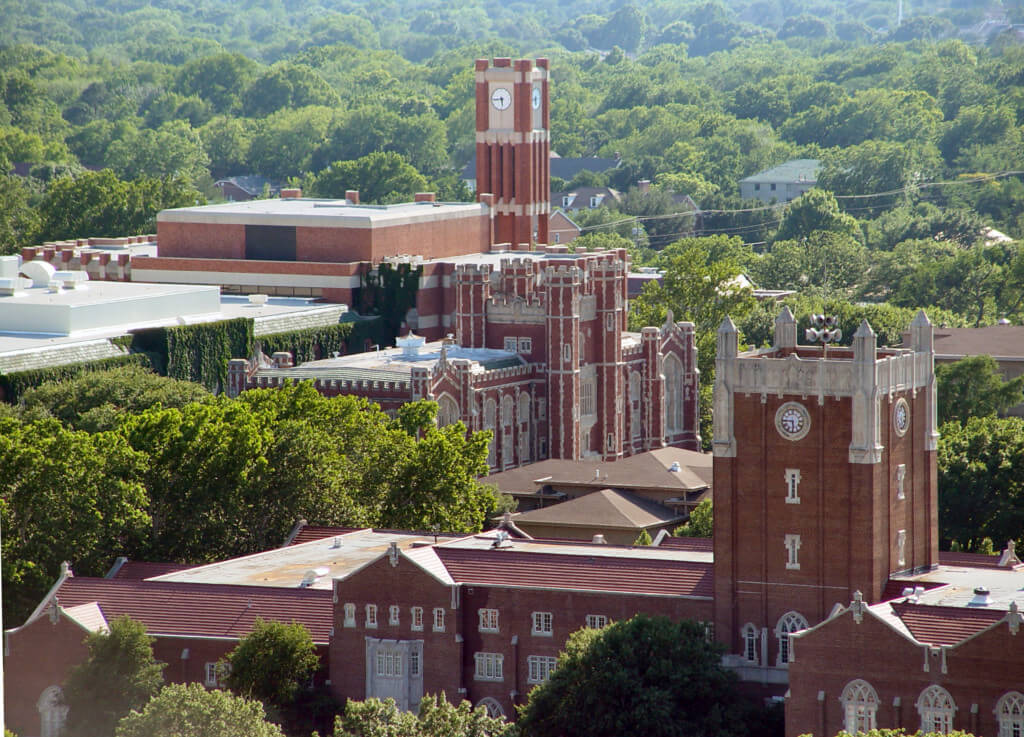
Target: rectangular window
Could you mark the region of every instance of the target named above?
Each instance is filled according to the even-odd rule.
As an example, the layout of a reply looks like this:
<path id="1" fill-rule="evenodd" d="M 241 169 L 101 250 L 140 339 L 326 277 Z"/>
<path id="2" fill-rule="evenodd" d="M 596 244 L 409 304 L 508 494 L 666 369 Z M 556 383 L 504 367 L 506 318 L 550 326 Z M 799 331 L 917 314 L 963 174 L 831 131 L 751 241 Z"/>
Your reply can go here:
<path id="1" fill-rule="evenodd" d="M 378 677 L 397 678 L 401 678 L 403 671 L 402 652 L 396 649 L 380 648 L 376 654 L 376 674 Z"/>
<path id="2" fill-rule="evenodd" d="M 798 493 L 798 489 L 800 481 L 800 470 L 787 468 L 785 471 L 785 476 L 787 492 L 786 501 L 787 504 L 800 504 L 800 499 Z"/>
<path id="3" fill-rule="evenodd" d="M 519 352 L 524 354 L 528 354 L 532 352 L 532 338 L 526 337 L 520 337 L 518 343 L 518 348 Z"/>
<path id="4" fill-rule="evenodd" d="M 547 680 L 555 669 L 557 664 L 557 657 L 530 655 L 528 658 L 528 683 L 541 683 Z"/>
<path id="5" fill-rule="evenodd" d="M 562 206 L 563 208 L 567 208 L 569 206 L 570 198 L 569 196 L 563 196 L 562 199 Z"/>
<path id="6" fill-rule="evenodd" d="M 560 233 L 556 232 L 553 235 L 554 239 L 554 243 L 557 244 L 560 242 Z"/>
<path id="7" fill-rule="evenodd" d="M 412 630 L 423 631 L 423 607 L 411 607 Z"/>
<path id="8" fill-rule="evenodd" d="M 484 632 L 499 632 L 498 617 L 498 609 L 478 609 L 479 619 L 479 631 Z"/>
<path id="9" fill-rule="evenodd" d="M 592 380 L 584 380 L 581 384 L 581 392 L 580 411 L 583 416 L 596 415 L 595 392 L 595 382 Z"/>
<path id="10" fill-rule="evenodd" d="M 420 652 L 414 648 L 409 650 L 409 675 L 415 677 L 420 675 Z"/>
<path id="11" fill-rule="evenodd" d="M 714 622 L 701 622 L 704 629 L 705 639 L 708 642 L 714 642 Z"/>
<path id="12" fill-rule="evenodd" d="M 897 557 L 899 566 L 904 566 L 906 563 L 906 530 L 899 530 L 896 537 Z"/>
<path id="13" fill-rule="evenodd" d="M 356 615 L 356 608 L 354 603 L 346 603 L 344 606 L 344 627 L 355 627 L 356 623 L 355 619 Z"/>
<path id="14" fill-rule="evenodd" d="M 615 325 L 615 314 L 609 311 L 606 315 L 606 331 L 610 332 L 614 331 Z"/>
<path id="15" fill-rule="evenodd" d="M 479 652 L 475 654 L 475 680 L 496 681 L 503 681 L 503 655 L 498 653 L 493 653 Z"/>
<path id="16" fill-rule="evenodd" d="M 398 605 L 391 605 L 389 608 L 389 625 L 399 625 L 400 621 L 400 609 Z"/>
<path id="17" fill-rule="evenodd" d="M 771 191 L 776 191 L 776 183 L 771 183 L 770 188 Z"/>
<path id="18" fill-rule="evenodd" d="M 221 686 L 223 681 L 224 676 L 226 676 L 226 669 L 227 663 L 222 664 L 215 662 L 207 662 L 205 665 L 205 678 L 204 682 L 205 686 L 212 688 Z"/>
<path id="19" fill-rule="evenodd" d="M 518 339 L 515 337 L 505 337 L 503 345 L 505 351 L 513 352 L 517 352 Z"/>
<path id="20" fill-rule="evenodd" d="M 572 348 L 571 344 L 564 344 L 563 347 L 563 361 L 566 363 L 570 363 L 572 360 Z"/>
<path id="21" fill-rule="evenodd" d="M 798 554 L 801 544 L 800 536 L 795 534 L 786 534 L 784 540 L 784 544 L 787 551 L 787 556 L 786 569 L 791 570 L 800 570 Z"/>
<path id="22" fill-rule="evenodd" d="M 600 629 L 607 626 L 608 620 L 606 615 L 588 614 L 586 617 L 586 627 L 593 629 Z"/>
<path id="23" fill-rule="evenodd" d="M 434 608 L 433 613 L 433 631 L 437 632 L 441 632 L 445 631 L 445 613 L 443 608 Z"/>
<path id="24" fill-rule="evenodd" d="M 905 492 L 904 483 L 906 475 L 906 464 L 899 464 L 896 471 L 897 491 L 897 500 L 905 500 Z"/>
<path id="25" fill-rule="evenodd" d="M 754 190 L 756 191 L 760 191 L 760 183 L 754 183 Z"/>
<path id="26" fill-rule="evenodd" d="M 369 628 L 377 628 L 377 606 L 374 604 L 367 604 L 365 609 L 366 625 Z"/>
<path id="27" fill-rule="evenodd" d="M 532 615 L 532 635 L 551 636 L 553 632 L 553 620 L 552 613 L 548 612 L 534 612 Z"/>

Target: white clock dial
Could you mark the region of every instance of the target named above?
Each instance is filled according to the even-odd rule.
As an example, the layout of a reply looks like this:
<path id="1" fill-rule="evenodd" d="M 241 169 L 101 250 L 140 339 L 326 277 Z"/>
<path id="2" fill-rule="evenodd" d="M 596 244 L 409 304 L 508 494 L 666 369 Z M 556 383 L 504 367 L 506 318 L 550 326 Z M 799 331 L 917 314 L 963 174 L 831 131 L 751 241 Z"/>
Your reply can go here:
<path id="1" fill-rule="evenodd" d="M 897 401 L 894 411 L 894 426 L 898 435 L 903 436 L 909 427 L 909 406 L 905 399 L 901 398 Z"/>
<path id="2" fill-rule="evenodd" d="M 534 109 L 539 109 L 541 102 L 541 91 L 539 87 L 534 87 L 532 93 L 532 105 Z"/>
<path id="3" fill-rule="evenodd" d="M 786 439 L 796 441 L 806 436 L 810 428 L 810 417 L 806 409 L 800 404 L 796 402 L 787 402 L 776 411 L 775 422 L 777 430 Z"/>
<path id="4" fill-rule="evenodd" d="M 497 88 L 492 92 L 491 99 L 492 105 L 499 111 L 507 109 L 510 105 L 512 100 L 510 92 L 504 88 Z"/>

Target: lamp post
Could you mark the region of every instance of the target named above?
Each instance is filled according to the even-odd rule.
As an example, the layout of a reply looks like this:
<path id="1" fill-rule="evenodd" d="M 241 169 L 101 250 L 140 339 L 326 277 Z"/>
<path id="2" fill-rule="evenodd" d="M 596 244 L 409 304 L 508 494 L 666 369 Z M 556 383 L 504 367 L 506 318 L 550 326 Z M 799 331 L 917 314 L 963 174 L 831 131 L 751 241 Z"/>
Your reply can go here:
<path id="1" fill-rule="evenodd" d="M 823 358 L 827 358 L 827 344 L 834 342 L 842 340 L 842 331 L 838 326 L 838 317 L 833 315 L 829 316 L 821 314 L 811 314 L 810 319 L 811 326 L 805 330 L 805 338 L 808 343 L 820 342 L 823 350 Z"/>

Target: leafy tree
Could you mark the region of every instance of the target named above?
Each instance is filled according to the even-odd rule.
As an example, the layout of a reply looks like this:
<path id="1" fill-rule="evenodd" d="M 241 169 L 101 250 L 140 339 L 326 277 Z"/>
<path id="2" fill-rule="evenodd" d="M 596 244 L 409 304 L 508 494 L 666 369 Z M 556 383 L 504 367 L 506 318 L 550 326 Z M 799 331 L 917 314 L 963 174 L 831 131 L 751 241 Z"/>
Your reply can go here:
<path id="1" fill-rule="evenodd" d="M 232 112 L 240 103 L 240 95 L 258 72 L 259 65 L 242 54 L 236 53 L 221 53 L 214 55 L 190 59 L 178 71 L 176 82 L 176 90 L 184 95 L 196 95 L 210 102 L 218 113 Z"/>
<path id="2" fill-rule="evenodd" d="M 209 161 L 198 134 L 185 120 L 174 120 L 164 123 L 158 130 L 144 129 L 111 143 L 106 152 L 107 163 L 125 179 L 135 179 L 145 176 L 157 177 L 166 176 L 179 176 L 195 183 L 202 175 L 208 175 Z"/>
<path id="3" fill-rule="evenodd" d="M 96 432 L 116 429 L 123 415 L 137 413 L 156 405 L 168 408 L 179 408 L 192 402 L 210 401 L 213 397 L 205 388 L 198 384 L 161 376 L 141 367 L 129 366 L 109 370 L 88 373 L 72 380 L 46 383 L 25 392 L 21 399 L 21 413 L 27 417 L 52 416 L 71 428 Z"/>
<path id="4" fill-rule="evenodd" d="M 938 388 L 938 420 L 941 425 L 954 420 L 964 426 L 971 417 L 993 417 L 1024 401 L 1024 375 L 1005 382 L 1000 374 L 997 362 L 990 355 L 968 356 L 956 362 L 936 366 L 936 377 Z"/>
<path id="5" fill-rule="evenodd" d="M 64 697 L 69 708 L 66 730 L 69 737 L 98 737 L 112 734 L 119 721 L 133 710 L 141 709 L 163 685 L 162 671 L 167 665 L 153 659 L 152 643 L 156 640 L 148 636 L 144 625 L 125 615 L 111 622 L 109 632 L 93 632 L 87 636 L 86 643 L 89 653 L 85 661 L 70 670 L 64 689 Z"/>
<path id="6" fill-rule="evenodd" d="M 248 158 L 253 134 L 253 126 L 243 119 L 218 116 L 199 129 L 199 134 L 204 150 L 209 158 L 211 175 L 217 179 L 250 171 Z"/>
<path id="7" fill-rule="evenodd" d="M 860 230 L 854 217 L 840 211 L 838 203 L 831 192 L 815 188 L 805 193 L 786 206 L 781 223 L 775 237 L 776 240 L 796 240 L 807 237 L 818 231 L 828 231 L 856 238 L 860 235 Z"/>
<path id="8" fill-rule="evenodd" d="M 141 711 L 133 711 L 119 722 L 115 737 L 152 737 L 157 734 L 163 737 L 284 737 L 281 728 L 265 719 L 264 710 L 260 703 L 220 690 L 209 690 L 197 683 L 167 685 L 147 703 Z"/>
<path id="9" fill-rule="evenodd" d="M 990 538 L 999 545 L 1010 539 L 1016 540 L 1018 547 L 1024 544 L 1024 418 L 971 417 L 962 427 L 953 421 L 942 426 L 938 452 L 939 480 L 939 509 L 940 541 L 945 546 L 955 542 L 965 551 L 977 550 L 985 538 Z"/>
<path id="10" fill-rule="evenodd" d="M 375 152 L 355 160 L 335 162 L 313 179 L 311 187 L 316 196 L 344 198 L 346 189 L 357 189 L 360 193 L 360 201 L 367 203 L 409 202 L 415 193 L 427 189 L 427 180 L 399 154 L 392 152 Z"/>
<path id="11" fill-rule="evenodd" d="M 227 657 L 230 668 L 226 684 L 241 696 L 260 700 L 272 715 L 287 712 L 307 685 L 320 665 L 315 646 L 308 630 L 302 625 L 294 622 L 290 624 L 256 619 L 251 632 L 243 638 Z"/>
<path id="12" fill-rule="evenodd" d="M 867 199 L 857 199 L 845 202 L 844 206 L 860 207 L 869 206 L 876 212 L 884 205 L 902 202 L 919 181 L 930 180 L 941 168 L 938 150 L 931 144 L 921 145 L 875 140 L 868 140 L 860 144 L 828 152 L 822 162 L 822 169 L 818 178 L 818 186 L 842 196 L 863 195 L 886 195 Z"/>
<path id="13" fill-rule="evenodd" d="M 242 95 L 242 103 L 244 112 L 247 117 L 262 117 L 283 108 L 298 108 L 311 105 L 322 106 L 337 106 L 340 102 L 339 96 L 317 72 L 308 66 L 300 64 L 281 64 L 273 67 L 254 80 Z"/>
<path id="14" fill-rule="evenodd" d="M 673 534 L 680 537 L 696 537 L 709 538 L 713 536 L 713 509 L 711 499 L 704 499 L 692 510 L 686 523 L 677 528 Z"/>
<path id="15" fill-rule="evenodd" d="M 485 707 L 473 708 L 468 701 L 461 701 L 457 706 L 449 703 L 443 693 L 439 695 L 426 696 L 421 700 L 418 714 L 398 710 L 393 699 L 368 699 L 362 702 L 351 700 L 347 702 L 344 714 L 337 717 L 334 730 L 334 737 L 456 737 L 510 737 L 514 732 L 504 719 L 488 717 Z"/>
<path id="16" fill-rule="evenodd" d="M 311 106 L 297 110 L 283 109 L 272 114 L 262 121 L 253 134 L 249 149 L 248 162 L 253 172 L 269 177 L 283 179 L 311 170 L 314 154 L 326 143 L 335 113 L 331 108 Z"/>
<path id="17" fill-rule="evenodd" d="M 648 546 L 652 545 L 653 541 L 648 531 L 645 529 L 640 531 L 640 533 L 634 541 L 633 544 L 635 546 Z"/>
<path id="18" fill-rule="evenodd" d="M 868 251 L 849 235 L 830 231 L 818 230 L 799 240 L 781 240 L 773 243 L 771 249 L 751 271 L 751 275 L 765 288 L 804 290 L 809 287 L 817 287 L 825 296 L 835 292 L 848 295 L 863 280 L 869 261 Z"/>
<path id="19" fill-rule="evenodd" d="M 26 246 L 32 244 L 38 225 L 38 218 L 30 202 L 31 192 L 20 177 L 9 175 L 0 175 L 0 256 L 18 253 L 21 246 Z"/>
<path id="20" fill-rule="evenodd" d="M 740 735 L 748 733 L 747 715 L 735 687 L 735 676 L 720 665 L 722 646 L 707 639 L 703 626 L 691 621 L 675 622 L 663 617 L 650 617 L 640 614 L 628 620 L 615 622 L 602 630 L 582 629 L 571 635 L 551 677 L 530 692 L 527 704 L 520 709 L 519 730 L 528 737 L 619 737 L 626 734 L 665 735 L 688 735 L 697 734 Z"/>

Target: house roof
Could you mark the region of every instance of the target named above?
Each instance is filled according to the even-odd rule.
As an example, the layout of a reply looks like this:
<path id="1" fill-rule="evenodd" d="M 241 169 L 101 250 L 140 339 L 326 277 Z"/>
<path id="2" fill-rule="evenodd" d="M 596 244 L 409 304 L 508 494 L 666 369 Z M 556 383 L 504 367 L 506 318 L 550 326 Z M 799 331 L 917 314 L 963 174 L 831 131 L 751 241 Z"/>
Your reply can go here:
<path id="1" fill-rule="evenodd" d="M 627 492 L 607 488 L 560 503 L 513 515 L 513 520 L 518 526 L 528 528 L 530 524 L 556 525 L 571 527 L 591 527 L 617 529 L 639 530 L 655 526 L 682 522 L 686 517 L 662 505 Z"/>
<path id="2" fill-rule="evenodd" d="M 816 182 L 818 172 L 820 168 L 820 161 L 815 159 L 795 159 L 762 171 L 740 180 L 741 182 L 760 183 L 787 183 Z"/>
<path id="3" fill-rule="evenodd" d="M 921 605 L 909 602 L 891 602 L 892 609 L 917 641 L 934 645 L 954 645 L 1000 621 L 1006 614 L 1004 610 L 992 609 Z"/>
<path id="4" fill-rule="evenodd" d="M 998 359 L 1024 360 L 1024 326 L 1004 325 L 974 328 L 934 328 L 934 343 L 936 358 L 958 359 L 967 356 L 988 354 Z M 909 334 L 904 334 L 903 345 L 909 345 Z"/>
<path id="5" fill-rule="evenodd" d="M 571 210 L 591 207 L 591 199 L 595 197 L 599 198 L 599 204 L 603 204 L 607 199 L 618 203 L 621 199 L 621 193 L 617 190 L 607 187 L 580 187 L 570 191 L 556 192 L 551 193 L 551 201 L 564 208 Z"/>
<path id="6" fill-rule="evenodd" d="M 295 621 L 307 626 L 315 643 L 327 644 L 332 620 L 332 591 L 316 589 L 292 589 L 214 584 L 199 586 L 184 583 L 80 577 L 66 579 L 55 594 L 61 607 L 81 612 L 78 608 L 95 602 L 107 622 L 126 614 L 143 623 L 151 636 L 239 639 L 250 632 L 256 619 L 286 622 Z"/>
<path id="7" fill-rule="evenodd" d="M 262 194 L 265 185 L 269 187 L 271 192 L 279 191 L 280 187 L 267 178 L 259 175 L 239 175 L 217 180 L 214 185 L 221 187 L 226 183 L 232 184 L 252 196 L 258 196 Z"/>
<path id="8" fill-rule="evenodd" d="M 595 460 L 571 460 L 553 459 L 530 464 L 489 476 L 487 480 L 504 493 L 532 494 L 545 485 L 590 487 L 596 490 L 606 488 L 663 490 L 667 492 L 682 493 L 711 488 L 713 455 L 674 447 L 666 447 L 619 459 L 612 463 Z M 670 471 L 677 462 L 679 471 Z"/>
<path id="9" fill-rule="evenodd" d="M 620 165 L 622 159 L 593 157 L 560 157 L 552 152 L 550 159 L 550 175 L 571 182 L 581 171 L 590 171 L 598 173 L 613 169 Z M 476 180 L 476 158 L 475 154 L 462 170 L 462 180 Z"/>
<path id="10" fill-rule="evenodd" d="M 560 555 L 555 552 L 529 552 L 536 543 L 529 541 L 515 541 L 509 549 L 479 549 L 438 546 L 435 551 L 454 580 L 462 584 L 499 586 L 517 588 L 534 588 L 710 598 L 713 594 L 712 563 L 623 555 L 600 555 L 595 549 L 593 555 L 567 554 Z M 614 546 L 595 546 L 591 549 Z M 635 549 L 621 548 L 623 552 Z"/>

